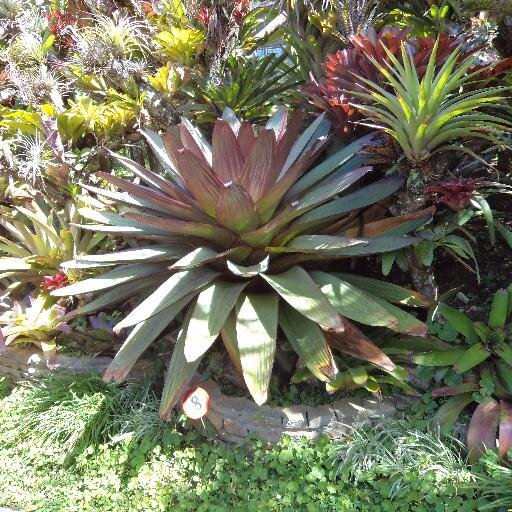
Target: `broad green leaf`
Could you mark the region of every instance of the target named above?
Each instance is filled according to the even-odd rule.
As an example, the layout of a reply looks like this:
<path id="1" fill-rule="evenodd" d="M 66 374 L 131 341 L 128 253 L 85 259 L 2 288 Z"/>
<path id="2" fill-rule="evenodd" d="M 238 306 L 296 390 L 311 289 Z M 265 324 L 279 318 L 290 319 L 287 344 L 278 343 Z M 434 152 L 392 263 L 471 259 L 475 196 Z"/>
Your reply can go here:
<path id="1" fill-rule="evenodd" d="M 367 325 L 378 326 L 385 326 L 391 328 L 397 324 L 398 320 L 370 296 L 351 284 L 338 278 L 334 275 L 318 271 L 313 271 L 310 275 L 319 286 L 323 294 L 327 297 L 338 313 L 348 318 Z"/>
<path id="2" fill-rule="evenodd" d="M 272 253 L 288 253 L 292 252 L 309 253 L 316 253 L 320 251 L 338 251 L 348 247 L 357 246 L 365 246 L 368 242 L 365 240 L 335 236 L 325 235 L 303 235 L 295 238 L 292 242 L 285 246 L 275 247 L 266 247 L 265 250 Z"/>
<path id="3" fill-rule="evenodd" d="M 466 350 L 460 357 L 454 366 L 454 368 L 458 373 L 463 373 L 478 365 L 490 357 L 491 353 L 484 349 L 484 347 L 481 343 L 477 343 Z"/>
<path id="4" fill-rule="evenodd" d="M 451 366 L 457 363 L 464 354 L 466 349 L 462 347 L 456 347 L 446 350 L 431 350 L 433 351 L 413 355 L 412 359 L 414 363 L 424 366 Z"/>
<path id="5" fill-rule="evenodd" d="M 478 343 L 479 339 L 478 335 L 474 328 L 473 322 L 463 313 L 445 304 L 439 304 L 438 308 L 438 312 L 449 322 L 451 326 L 464 336 L 474 343 Z"/>
<path id="6" fill-rule="evenodd" d="M 238 348 L 244 379 L 251 394 L 258 406 L 262 404 L 268 399 L 268 389 L 274 358 L 276 344 L 278 313 L 278 298 L 275 293 L 269 294 L 247 294 L 237 308 L 236 328 Z"/>
<path id="7" fill-rule="evenodd" d="M 173 409 L 180 397 L 185 391 L 191 380 L 194 376 L 200 363 L 201 359 L 198 359 L 194 362 L 188 362 L 185 357 L 184 352 L 184 343 L 192 313 L 193 308 L 189 307 L 176 342 L 166 374 L 162 394 L 160 408 L 160 416 L 164 419 L 170 419 Z"/>
<path id="8" fill-rule="evenodd" d="M 138 359 L 143 353 L 160 334 L 163 330 L 171 324 L 179 312 L 189 303 L 192 298 L 191 296 L 187 296 L 150 318 L 136 325 L 128 336 L 104 374 L 104 380 L 108 382 L 112 381 L 118 383 L 124 381 L 129 372 Z"/>
<path id="9" fill-rule="evenodd" d="M 225 322 L 230 312 L 233 308 L 241 292 L 247 283 L 232 283 L 217 281 L 205 288 L 199 295 L 195 304 L 184 345 L 184 351 L 186 359 L 191 362 L 202 356 L 214 342 Z"/>
<path id="10" fill-rule="evenodd" d="M 304 224 L 313 223 L 319 220 L 327 219 L 331 217 L 336 217 L 344 213 L 373 204 L 396 192 L 403 185 L 403 179 L 399 177 L 393 178 L 384 178 L 355 192 L 346 195 L 317 207 L 301 216 L 296 222 L 298 224 Z"/>
<path id="11" fill-rule="evenodd" d="M 137 324 L 147 319 L 170 306 L 174 303 L 193 292 L 199 292 L 199 290 L 217 277 L 218 273 L 207 268 L 196 268 L 186 271 L 178 272 L 170 277 L 164 282 L 146 299 L 134 309 L 131 313 L 115 326 L 115 330 L 118 332 L 123 328 Z"/>
<path id="12" fill-rule="evenodd" d="M 318 324 L 310 320 L 290 306 L 286 304 L 281 304 L 279 314 L 279 324 L 291 345 L 313 374 L 319 379 L 326 382 L 336 378 L 338 371 L 333 356 L 323 333 Z"/>
<path id="13" fill-rule="evenodd" d="M 158 263 L 149 263 L 147 264 L 142 264 L 124 265 L 104 273 L 99 276 L 83 280 L 53 291 L 50 295 L 59 297 L 84 294 L 107 289 L 136 279 L 140 279 L 155 274 L 167 271 L 166 265 Z"/>
<path id="14" fill-rule="evenodd" d="M 308 273 L 301 267 L 295 266 L 280 274 L 271 276 L 261 273 L 261 277 L 276 290 L 279 295 L 295 309 L 311 320 L 328 329 L 338 330 L 343 331 L 343 323 L 340 316 L 335 310 L 325 295 L 324 295 Z"/>
<path id="15" fill-rule="evenodd" d="M 438 410 L 431 421 L 430 426 L 434 431 L 440 431 L 445 434 L 452 434 L 453 429 L 458 418 L 462 412 L 473 400 L 473 393 L 466 393 L 459 395 L 453 396 L 446 401 Z"/>
<path id="16" fill-rule="evenodd" d="M 357 153 L 361 151 L 367 145 L 371 145 L 375 138 L 375 133 L 365 136 L 341 148 L 332 155 L 324 160 L 318 165 L 305 174 L 290 190 L 289 195 L 292 197 L 296 197 L 303 193 L 304 191 L 318 183 L 335 170 L 351 161 Z M 352 170 L 348 166 L 347 171 Z"/>
<path id="17" fill-rule="evenodd" d="M 297 161 L 299 157 L 306 153 L 311 148 L 313 144 L 317 142 L 320 137 L 326 136 L 330 128 L 330 124 L 325 117 L 325 113 L 317 117 L 295 142 L 290 151 L 287 159 L 279 176 L 279 180 L 284 176 L 290 167 Z"/>

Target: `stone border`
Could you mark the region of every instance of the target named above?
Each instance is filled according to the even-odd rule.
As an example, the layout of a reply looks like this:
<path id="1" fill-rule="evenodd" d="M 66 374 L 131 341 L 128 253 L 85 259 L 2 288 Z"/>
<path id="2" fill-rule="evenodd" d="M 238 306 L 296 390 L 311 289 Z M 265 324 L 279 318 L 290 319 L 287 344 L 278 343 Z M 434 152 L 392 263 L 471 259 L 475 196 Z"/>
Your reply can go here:
<path id="1" fill-rule="evenodd" d="M 54 370 L 66 371 L 76 373 L 83 373 L 96 372 L 102 374 L 111 363 L 112 358 L 104 356 L 92 357 L 85 356 L 75 357 L 58 354 L 55 367 L 51 370 L 47 367 L 45 362 L 42 357 L 41 352 L 36 348 L 14 346 L 8 346 L 4 353 L 0 353 L 0 376 L 8 376 L 14 380 L 27 379 L 39 377 L 45 375 Z M 141 378 L 152 375 L 154 372 L 153 362 L 146 360 L 139 360 L 134 366 L 130 373 L 130 378 Z"/>
<path id="2" fill-rule="evenodd" d="M 243 443 L 245 435 L 251 434 L 270 442 L 277 442 L 285 435 L 298 439 L 303 437 L 314 439 L 322 435 L 327 435 L 332 438 L 341 438 L 352 428 L 359 427 L 366 424 L 375 424 L 385 418 L 394 416 L 398 410 L 404 410 L 418 399 L 399 395 L 379 399 L 372 397 L 359 398 L 355 397 L 346 397 L 327 405 L 312 406 L 298 405 L 283 408 L 277 407 L 259 406 L 249 399 L 224 395 L 217 384 L 211 381 L 200 384 L 210 394 L 210 406 L 206 416 L 223 440 L 234 443 Z"/>

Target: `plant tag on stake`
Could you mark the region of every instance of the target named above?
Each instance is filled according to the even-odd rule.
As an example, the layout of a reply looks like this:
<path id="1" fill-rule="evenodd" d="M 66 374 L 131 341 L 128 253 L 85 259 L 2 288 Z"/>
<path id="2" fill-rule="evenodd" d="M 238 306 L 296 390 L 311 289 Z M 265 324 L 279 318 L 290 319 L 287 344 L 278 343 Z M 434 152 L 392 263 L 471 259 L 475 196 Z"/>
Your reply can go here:
<path id="1" fill-rule="evenodd" d="M 182 410 L 187 417 L 191 419 L 201 419 L 208 411 L 210 400 L 210 398 L 206 390 L 200 387 L 196 387 L 189 391 L 184 397 L 182 401 Z"/>

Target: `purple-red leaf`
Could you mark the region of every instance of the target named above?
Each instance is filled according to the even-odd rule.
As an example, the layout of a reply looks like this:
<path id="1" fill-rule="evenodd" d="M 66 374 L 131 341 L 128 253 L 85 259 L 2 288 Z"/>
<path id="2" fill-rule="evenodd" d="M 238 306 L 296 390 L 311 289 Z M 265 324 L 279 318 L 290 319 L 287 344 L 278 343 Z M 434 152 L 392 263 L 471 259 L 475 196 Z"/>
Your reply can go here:
<path id="1" fill-rule="evenodd" d="M 500 411 L 500 405 L 494 400 L 489 398 L 478 405 L 474 412 L 469 425 L 467 437 L 467 442 L 469 454 L 468 460 L 473 463 L 477 461 L 480 455 L 484 453 L 486 449 L 494 449 L 496 445 L 496 437 Z"/>
<path id="2" fill-rule="evenodd" d="M 244 121 L 242 123 L 238 133 L 237 139 L 240 148 L 245 159 L 250 154 L 256 141 L 256 137 L 252 126 L 250 122 Z"/>
<path id="3" fill-rule="evenodd" d="M 211 220 L 205 213 L 195 208 L 189 204 L 181 202 L 161 192 L 136 184 L 130 182 L 126 180 L 110 174 L 100 171 L 95 174 L 98 176 L 122 190 L 129 193 L 135 198 L 153 205 L 158 209 L 174 216 L 180 217 L 184 219 L 199 222 L 210 222 Z"/>
<path id="4" fill-rule="evenodd" d="M 255 144 L 246 160 L 240 176 L 239 182 L 249 193 L 255 202 L 263 196 L 271 185 L 275 182 L 279 169 L 276 168 L 274 159 L 275 137 L 273 130 L 263 129 L 259 134 Z"/>
<path id="5" fill-rule="evenodd" d="M 228 122 L 223 120 L 217 120 L 214 125 L 212 139 L 212 155 L 213 163 L 212 165 L 214 172 L 220 176 L 224 183 L 235 182 L 240 178 L 244 164 L 244 157 L 239 144 Z"/>
<path id="6" fill-rule="evenodd" d="M 291 117 L 286 130 L 282 137 L 279 139 L 276 145 L 275 152 L 276 167 L 278 168 L 278 175 L 279 175 L 287 159 L 291 149 L 297 138 L 303 122 L 303 111 L 295 111 L 291 116 Z"/>
<path id="7" fill-rule="evenodd" d="M 213 217 L 218 196 L 223 187 L 222 181 L 205 162 L 205 160 L 198 157 L 188 149 L 183 149 L 176 154 L 180 174 L 187 187 L 206 213 Z"/>
<path id="8" fill-rule="evenodd" d="M 441 387 L 433 390 L 431 396 L 435 398 L 443 396 L 452 396 L 474 391 L 478 391 L 479 387 L 476 383 L 462 383 L 457 385 Z"/>
<path id="9" fill-rule="evenodd" d="M 182 188 L 163 178 L 157 174 L 145 168 L 136 162 L 128 158 L 112 153 L 111 153 L 113 157 L 144 181 L 169 195 L 174 198 L 183 201 L 183 199 L 191 199 L 189 195 Z"/>
<path id="10" fill-rule="evenodd" d="M 125 212 L 123 216 L 130 218 L 148 226 L 155 227 L 161 230 L 174 234 L 196 236 L 216 243 L 223 247 L 230 247 L 235 239 L 234 235 L 225 229 L 215 225 L 190 222 L 144 215 L 131 212 Z"/>
<path id="11" fill-rule="evenodd" d="M 396 368 L 395 364 L 390 360 L 388 356 L 363 334 L 357 327 L 343 316 L 343 323 L 345 328 L 343 332 L 326 332 L 326 338 L 328 343 L 331 347 L 348 354 L 359 359 L 371 362 L 379 366 L 388 371 L 394 371 Z"/>
<path id="12" fill-rule="evenodd" d="M 284 176 L 271 186 L 267 192 L 261 198 L 256 205 L 257 209 L 261 216 L 263 221 L 267 222 L 271 217 L 283 197 L 290 188 L 297 180 L 311 165 L 317 158 L 319 153 L 323 148 L 323 144 L 316 144 L 312 149 L 302 156 L 289 168 Z"/>
<path id="13" fill-rule="evenodd" d="M 230 230 L 237 233 L 241 233 L 255 229 L 259 225 L 260 219 L 252 199 L 248 192 L 241 186 L 235 183 L 230 183 L 221 190 L 216 207 L 215 214 L 218 223 Z M 214 150 L 214 160 L 215 158 L 215 148 Z"/>
<path id="14" fill-rule="evenodd" d="M 508 452 L 512 447 L 512 404 L 504 400 L 500 400 L 500 410 L 499 433 L 499 453 L 500 457 L 505 458 Z"/>

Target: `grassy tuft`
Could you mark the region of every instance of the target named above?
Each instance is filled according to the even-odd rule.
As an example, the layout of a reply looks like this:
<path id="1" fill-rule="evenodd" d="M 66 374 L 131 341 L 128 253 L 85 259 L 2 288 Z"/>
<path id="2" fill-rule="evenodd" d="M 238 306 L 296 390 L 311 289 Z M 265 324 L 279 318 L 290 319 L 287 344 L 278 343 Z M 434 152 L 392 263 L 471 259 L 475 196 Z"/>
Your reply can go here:
<path id="1" fill-rule="evenodd" d="M 377 470 L 391 479 L 393 483 L 389 491 L 389 498 L 393 498 L 401 491 L 409 486 L 409 476 L 414 472 L 422 479 L 439 481 L 448 481 L 455 487 L 468 484 L 473 478 L 462 455 L 464 447 L 459 441 L 452 439 L 447 442 L 436 433 L 418 430 L 403 420 L 388 420 L 372 428 L 352 429 L 346 439 L 337 444 L 333 461 L 338 473 L 348 478 L 355 483 Z"/>

